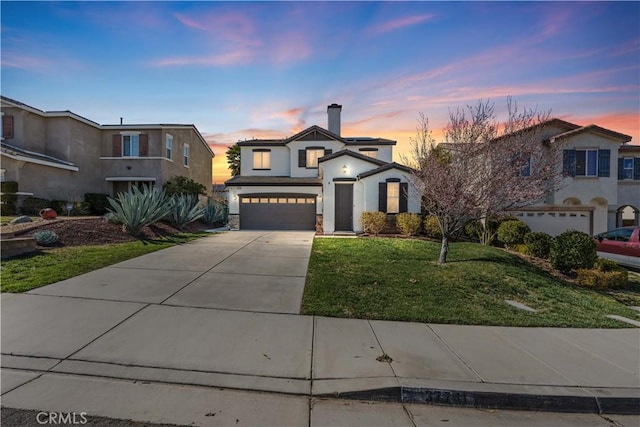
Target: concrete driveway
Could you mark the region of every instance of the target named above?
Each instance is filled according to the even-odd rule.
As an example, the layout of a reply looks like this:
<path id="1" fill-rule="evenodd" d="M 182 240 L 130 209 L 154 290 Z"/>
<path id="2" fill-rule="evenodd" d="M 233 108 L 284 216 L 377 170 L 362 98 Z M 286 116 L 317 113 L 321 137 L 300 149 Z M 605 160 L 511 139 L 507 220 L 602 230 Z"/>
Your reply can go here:
<path id="1" fill-rule="evenodd" d="M 295 314 L 299 313 L 314 232 L 233 232 L 219 234 L 143 256 L 29 292 L 29 294 L 86 298 L 97 300 L 119 301 L 189 307 L 213 308 L 245 311 Z"/>

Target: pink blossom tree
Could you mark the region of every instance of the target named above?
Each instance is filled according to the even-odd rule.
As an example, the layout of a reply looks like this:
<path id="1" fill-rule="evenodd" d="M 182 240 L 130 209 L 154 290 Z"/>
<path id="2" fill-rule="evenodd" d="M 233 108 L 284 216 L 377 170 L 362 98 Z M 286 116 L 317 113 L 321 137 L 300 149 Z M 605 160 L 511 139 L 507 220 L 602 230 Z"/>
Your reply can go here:
<path id="1" fill-rule="evenodd" d="M 504 215 L 510 212 L 544 200 L 547 194 L 560 187 L 562 180 L 561 149 L 543 141 L 544 124 L 549 120 L 549 113 L 540 113 L 533 109 L 520 110 L 509 97 L 507 103 L 508 117 L 504 123 L 499 122 L 494 111 L 494 103 L 480 100 L 477 105 L 451 111 L 448 124 L 444 131 L 445 142 L 438 144 L 433 139 L 428 120 L 422 113 L 419 117 L 416 136 L 412 140 L 412 147 L 408 158 L 403 159 L 414 169 L 412 180 L 421 198 L 424 210 L 436 218 L 442 232 L 441 248 L 438 264 L 446 263 L 450 241 L 469 221 L 478 220 L 483 222 L 490 217 Z"/>

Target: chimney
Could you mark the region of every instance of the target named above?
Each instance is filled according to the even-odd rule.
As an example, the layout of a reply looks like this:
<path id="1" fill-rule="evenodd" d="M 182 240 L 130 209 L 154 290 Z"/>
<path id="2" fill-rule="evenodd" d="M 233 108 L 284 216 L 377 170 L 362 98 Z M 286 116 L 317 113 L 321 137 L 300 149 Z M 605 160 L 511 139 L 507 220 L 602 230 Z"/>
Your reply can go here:
<path id="1" fill-rule="evenodd" d="M 341 112 L 342 106 L 334 103 L 327 107 L 328 121 L 328 130 L 333 133 L 339 136 L 341 135 Z"/>
<path id="2" fill-rule="evenodd" d="M 124 124 L 123 123 L 123 117 L 120 117 L 120 125 Z"/>

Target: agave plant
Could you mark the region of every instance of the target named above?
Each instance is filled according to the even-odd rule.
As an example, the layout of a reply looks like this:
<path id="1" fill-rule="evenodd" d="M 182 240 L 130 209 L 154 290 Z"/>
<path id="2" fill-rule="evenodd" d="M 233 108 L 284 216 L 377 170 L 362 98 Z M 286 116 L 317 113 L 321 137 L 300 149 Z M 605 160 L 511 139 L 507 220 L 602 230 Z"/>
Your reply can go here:
<path id="1" fill-rule="evenodd" d="M 113 209 L 107 209 L 112 213 L 111 218 L 121 223 L 124 231 L 132 235 L 137 236 L 140 234 L 143 228 L 157 222 L 169 214 L 173 208 L 173 200 L 165 194 L 161 188 L 144 186 L 142 191 L 134 187 L 131 193 L 119 193 L 115 199 L 108 198 L 109 203 Z"/>
<path id="2" fill-rule="evenodd" d="M 181 193 L 183 194 L 176 194 L 172 196 L 172 209 L 169 213 L 168 218 L 167 218 L 174 227 L 181 230 L 190 223 L 203 217 L 204 213 L 204 209 L 199 207 L 199 201 L 197 195 Z"/>
<path id="3" fill-rule="evenodd" d="M 219 202 L 215 201 L 210 201 L 204 209 L 204 214 L 202 219 L 206 224 L 211 225 L 215 223 L 224 221 L 224 214 L 225 206 Z"/>

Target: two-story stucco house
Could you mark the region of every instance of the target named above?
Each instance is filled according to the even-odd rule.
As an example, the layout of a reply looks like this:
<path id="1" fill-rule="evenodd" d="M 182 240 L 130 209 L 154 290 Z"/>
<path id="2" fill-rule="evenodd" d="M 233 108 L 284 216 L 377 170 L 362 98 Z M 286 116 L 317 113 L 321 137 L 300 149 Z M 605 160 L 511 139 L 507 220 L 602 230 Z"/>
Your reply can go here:
<path id="1" fill-rule="evenodd" d="M 312 126 L 288 138 L 273 140 L 251 140 L 238 142 L 241 149 L 241 174 L 227 181 L 230 226 L 237 229 L 277 229 L 308 230 L 321 229 L 326 235 L 338 232 L 362 232 L 361 213 L 367 211 L 382 211 L 392 215 L 403 212 L 420 212 L 420 204 L 408 179 L 410 171 L 407 167 L 393 162 L 392 158 L 395 141 L 379 138 L 341 136 L 341 105 L 333 104 L 328 106 L 328 130 L 318 126 Z"/>
<path id="2" fill-rule="evenodd" d="M 1 100 L 2 120 L 2 137 L 0 154 L 2 161 L 0 178 L 4 181 L 17 181 L 19 194 L 30 195 L 41 198 L 73 201 L 82 200 L 85 193 L 102 193 L 112 195 L 128 190 L 133 186 L 144 184 L 161 185 L 174 176 L 186 176 L 210 188 L 212 179 L 212 161 L 214 154 L 195 126 L 190 124 L 131 124 L 101 125 L 69 111 L 43 111 L 3 96 Z"/>
<path id="3" fill-rule="evenodd" d="M 544 142 L 550 144 L 559 144 L 563 155 L 562 165 L 558 165 L 565 177 L 561 188 L 548 196 L 544 203 L 524 209 L 516 213 L 519 218 L 525 222 L 535 231 L 542 231 L 555 235 L 569 229 L 576 229 L 591 234 L 595 234 L 623 225 L 640 224 L 640 146 L 628 145 L 632 137 L 595 125 L 582 126 L 558 119 L 553 119 L 543 124 L 544 128 L 542 135 Z"/>

